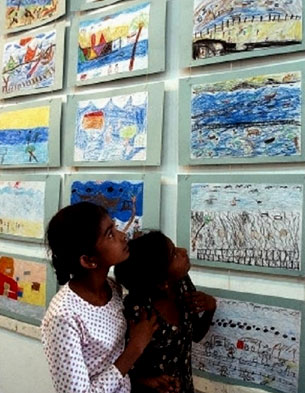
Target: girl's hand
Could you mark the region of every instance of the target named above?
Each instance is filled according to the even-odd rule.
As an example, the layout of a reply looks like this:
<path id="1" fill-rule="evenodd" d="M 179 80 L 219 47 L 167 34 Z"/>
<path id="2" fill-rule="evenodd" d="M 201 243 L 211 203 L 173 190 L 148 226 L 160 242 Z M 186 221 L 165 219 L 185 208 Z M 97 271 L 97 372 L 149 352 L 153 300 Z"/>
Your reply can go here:
<path id="1" fill-rule="evenodd" d="M 156 377 L 146 378 L 142 378 L 137 381 L 142 385 L 144 385 L 153 389 L 160 393 L 170 393 L 168 392 L 179 393 L 180 391 L 180 384 L 178 379 L 174 377 L 167 375 L 163 375 Z"/>
<path id="2" fill-rule="evenodd" d="M 157 318 L 156 314 L 152 314 L 150 319 L 147 318 L 147 311 L 142 311 L 139 322 L 137 323 L 133 321 L 129 321 L 129 339 L 128 344 L 135 347 L 142 353 L 151 340 L 154 333 L 158 328 Z"/>
<path id="3" fill-rule="evenodd" d="M 198 313 L 205 311 L 214 311 L 216 308 L 216 301 L 214 297 L 199 291 L 193 291 L 195 292 L 187 293 L 185 295 L 185 299 L 188 306 L 191 312 Z"/>

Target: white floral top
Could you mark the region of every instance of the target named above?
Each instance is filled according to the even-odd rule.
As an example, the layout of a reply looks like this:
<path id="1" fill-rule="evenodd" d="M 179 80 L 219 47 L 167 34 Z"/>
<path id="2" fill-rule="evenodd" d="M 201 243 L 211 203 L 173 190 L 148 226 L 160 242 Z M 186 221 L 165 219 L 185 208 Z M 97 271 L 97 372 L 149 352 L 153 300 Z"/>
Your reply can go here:
<path id="1" fill-rule="evenodd" d="M 57 393 L 130 393 L 130 381 L 127 374 L 124 378 L 119 370 L 115 367 L 114 363 L 124 350 L 125 335 L 127 326 L 124 318 L 120 287 L 110 279 L 108 279 L 112 292 L 112 299 L 104 306 L 93 306 L 81 298 L 69 288 L 68 284 L 64 285 L 52 300 L 42 323 L 42 342 L 49 365 L 54 386 Z"/>

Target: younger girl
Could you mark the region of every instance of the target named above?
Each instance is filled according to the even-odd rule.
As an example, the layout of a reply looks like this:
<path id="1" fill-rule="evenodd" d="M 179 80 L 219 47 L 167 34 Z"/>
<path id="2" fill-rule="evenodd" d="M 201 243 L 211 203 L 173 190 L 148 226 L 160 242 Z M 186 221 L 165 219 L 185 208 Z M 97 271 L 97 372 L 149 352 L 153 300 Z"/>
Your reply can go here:
<path id="1" fill-rule="evenodd" d="M 138 324 L 131 324 L 128 344 L 125 349 L 124 343 L 126 328 L 120 287 L 112 280 L 106 277 L 110 266 L 120 263 L 130 255 L 125 235 L 117 230 L 105 209 L 87 202 L 83 202 L 61 209 L 50 221 L 47 232 L 47 239 L 52 255 L 52 260 L 59 284 L 64 285 L 52 300 L 42 323 L 42 340 L 56 392 L 61 393 L 75 392 L 80 393 L 130 393 L 130 382 L 127 373 L 151 339 L 153 333 L 157 327 L 155 315 L 148 319 L 146 315 L 142 315 Z"/>
<path id="2" fill-rule="evenodd" d="M 129 293 L 125 299 L 125 311 L 127 319 L 134 321 L 138 321 L 142 308 L 150 315 L 156 313 L 159 326 L 152 339 L 130 373 L 132 385 L 132 393 L 168 392 L 193 393 L 191 358 L 191 347 L 192 341 L 200 341 L 208 331 L 216 307 L 216 303 L 213 297 L 196 290 L 187 274 L 190 267 L 189 259 L 186 250 L 182 248 L 175 247 L 171 240 L 157 230 L 139 237 L 129 242 L 130 257 L 120 265 L 115 266 L 115 274 L 118 281 L 128 289 Z"/>

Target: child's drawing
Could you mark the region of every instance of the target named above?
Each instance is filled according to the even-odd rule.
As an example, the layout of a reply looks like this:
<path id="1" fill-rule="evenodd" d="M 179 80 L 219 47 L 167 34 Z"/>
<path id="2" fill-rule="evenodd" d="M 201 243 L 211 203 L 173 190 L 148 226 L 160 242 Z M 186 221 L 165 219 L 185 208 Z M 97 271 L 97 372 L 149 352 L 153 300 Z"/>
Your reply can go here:
<path id="1" fill-rule="evenodd" d="M 87 101 L 81 101 L 78 105 L 77 120 L 75 138 L 75 146 L 74 157 L 75 161 L 88 161 L 135 160 L 146 160 L 147 134 L 148 92 L 140 92 L 122 96 L 118 96 L 110 98 L 104 98 Z"/>
<path id="2" fill-rule="evenodd" d="M 302 0 L 234 0 L 230 1 L 226 0 L 194 0 L 193 25 L 193 60 L 202 59 L 210 57 L 221 56 L 272 48 L 280 48 L 302 43 Z"/>
<path id="3" fill-rule="evenodd" d="M 44 314 L 46 305 L 46 292 L 47 266 L 41 263 L 23 260 L 18 258 L 14 258 L 9 256 L 1 255 L 0 258 L 0 311 L 8 311 L 18 315 L 24 315 L 32 318 L 36 320 L 41 320 Z"/>
<path id="4" fill-rule="evenodd" d="M 114 181 L 106 180 L 104 181 L 73 181 L 71 188 L 71 204 L 77 203 L 83 201 L 88 201 L 102 206 L 106 208 L 111 218 L 115 220 L 118 228 L 122 231 L 126 232 L 131 238 L 134 233 L 140 230 L 142 226 L 143 212 L 143 203 L 144 181 Z"/>
<path id="5" fill-rule="evenodd" d="M 44 235 L 45 185 L 45 181 L 0 181 L 0 234 L 10 235 L 24 237 L 30 237 L 40 239 L 42 239 Z"/>
<path id="6" fill-rule="evenodd" d="M 79 30 L 79 41 L 77 73 L 77 80 L 82 81 L 118 73 L 128 72 L 148 68 L 148 50 L 149 40 L 148 33 L 150 6 L 149 2 L 140 5 L 127 8 L 123 11 L 104 17 L 85 20 L 80 23 Z"/>
<path id="7" fill-rule="evenodd" d="M 53 30 L 23 37 L 17 40 L 11 40 L 4 45 L 2 64 L 2 91 L 3 95 L 15 93 L 18 94 L 28 94 L 27 90 L 39 89 L 53 86 L 55 82 L 55 62 L 56 40 L 56 30 Z"/>
<path id="8" fill-rule="evenodd" d="M 193 368 L 228 378 L 233 378 L 275 389 L 284 393 L 297 393 L 299 372 L 301 323 L 301 312 L 297 310 L 271 306 L 248 302 L 218 298 L 216 311 L 209 331 L 203 340 L 197 344 L 193 343 Z"/>
<path id="9" fill-rule="evenodd" d="M 191 135 L 191 158 L 216 158 L 227 157 L 292 156 L 301 154 L 301 109 L 302 105 L 301 72 L 287 72 L 285 73 L 271 74 L 203 84 L 192 86 Z"/>
<path id="10" fill-rule="evenodd" d="M 36 25 L 40 22 L 45 23 L 49 21 L 54 19 L 59 13 L 59 0 L 6 0 L 6 28 L 8 31 L 13 29 L 20 28 L 24 26 L 31 28 L 31 26 Z"/>
<path id="11" fill-rule="evenodd" d="M 0 113 L 0 164 L 8 165 L 48 163 L 49 159 L 48 154 L 49 128 L 50 122 L 50 106 L 40 106 L 11 111 L 7 111 Z"/>
<path id="12" fill-rule="evenodd" d="M 191 257 L 200 260 L 231 263 L 289 270 L 301 270 L 301 265 L 302 213 L 303 207 L 303 186 L 298 184 L 293 185 L 279 184 L 217 184 L 193 183 L 191 191 L 191 236 L 190 243 Z"/>

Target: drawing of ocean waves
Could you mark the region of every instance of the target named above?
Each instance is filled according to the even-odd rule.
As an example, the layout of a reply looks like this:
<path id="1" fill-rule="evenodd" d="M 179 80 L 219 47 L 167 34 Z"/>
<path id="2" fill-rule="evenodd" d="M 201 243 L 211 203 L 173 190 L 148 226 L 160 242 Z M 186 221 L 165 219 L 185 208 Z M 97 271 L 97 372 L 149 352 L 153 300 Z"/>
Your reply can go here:
<path id="1" fill-rule="evenodd" d="M 256 89 L 240 89 L 233 91 L 222 91 L 214 93 L 204 92 L 194 95 L 192 102 L 192 120 L 191 153 L 193 158 L 204 157 L 220 157 L 229 156 L 236 157 L 275 156 L 280 155 L 287 156 L 300 154 L 301 122 L 301 91 L 299 85 L 274 85 L 261 87 Z"/>
<path id="2" fill-rule="evenodd" d="M 110 53 L 92 60 L 84 61 L 85 62 L 78 61 L 77 72 L 80 73 L 95 69 L 100 68 L 107 65 L 113 64 L 117 64 L 124 61 L 130 60 L 132 56 L 132 52 L 134 45 L 130 43 L 129 45 L 113 51 Z M 146 39 L 138 42 L 137 44 L 135 56 L 136 58 L 143 57 L 147 56 L 148 52 L 148 40 Z"/>

